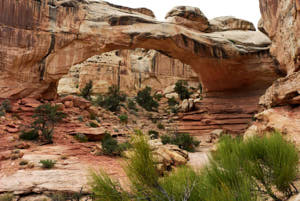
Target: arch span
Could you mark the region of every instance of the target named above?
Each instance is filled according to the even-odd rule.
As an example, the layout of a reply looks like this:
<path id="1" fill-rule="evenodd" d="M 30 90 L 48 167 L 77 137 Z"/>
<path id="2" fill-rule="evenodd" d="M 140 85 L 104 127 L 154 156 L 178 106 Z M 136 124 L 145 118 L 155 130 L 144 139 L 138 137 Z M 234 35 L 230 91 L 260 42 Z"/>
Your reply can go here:
<path id="1" fill-rule="evenodd" d="M 81 62 L 94 55 L 113 50 L 141 48 L 158 50 L 187 64 L 191 65 L 200 78 L 205 89 L 209 92 L 240 90 L 250 90 L 265 89 L 277 78 L 276 67 L 269 53 L 270 40 L 260 32 L 241 30 L 224 31 L 205 33 L 170 22 L 160 22 L 155 20 L 148 9 L 133 9 L 116 6 L 101 1 L 85 0 L 18 0 L 7 0 L 0 2 L 0 98 L 6 98 L 37 97 L 52 98 L 56 95 L 57 83 L 60 78 L 69 71 L 70 66 Z"/>

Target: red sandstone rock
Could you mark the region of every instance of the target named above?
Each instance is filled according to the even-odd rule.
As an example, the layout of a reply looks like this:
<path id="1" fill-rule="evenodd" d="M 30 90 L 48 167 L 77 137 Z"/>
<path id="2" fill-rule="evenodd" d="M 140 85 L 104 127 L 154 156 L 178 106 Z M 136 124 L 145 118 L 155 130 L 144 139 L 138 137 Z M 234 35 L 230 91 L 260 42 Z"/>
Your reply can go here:
<path id="1" fill-rule="evenodd" d="M 84 1 L 72 1 L 71 7 L 54 0 L 55 6 L 48 4 L 48 0 L 37 1 L 33 0 L 18 0 L 8 0 L 0 5 L 0 97 L 18 98 L 27 96 L 34 97 L 55 98 L 58 80 L 67 73 L 71 65 L 79 63 L 96 54 L 117 49 L 133 49 L 139 47 L 150 49 L 156 49 L 191 66 L 198 75 L 207 91 L 218 91 L 240 89 L 250 90 L 268 86 L 277 77 L 272 59 L 269 55 L 268 50 L 270 42 L 268 38 L 259 32 L 249 31 L 232 31 L 209 33 L 204 33 L 187 29 L 180 25 L 159 22 L 147 15 L 114 6 L 101 1 L 88 3 Z"/>

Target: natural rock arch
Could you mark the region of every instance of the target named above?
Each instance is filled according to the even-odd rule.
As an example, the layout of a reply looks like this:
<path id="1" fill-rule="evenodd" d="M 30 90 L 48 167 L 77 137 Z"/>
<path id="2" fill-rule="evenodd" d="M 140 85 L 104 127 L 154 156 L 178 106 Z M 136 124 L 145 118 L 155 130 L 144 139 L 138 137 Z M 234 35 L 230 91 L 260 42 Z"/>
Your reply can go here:
<path id="1" fill-rule="evenodd" d="M 53 98 L 56 94 L 57 82 L 67 72 L 71 65 L 81 62 L 94 55 L 117 49 L 132 49 L 136 48 L 155 49 L 190 65 L 199 76 L 207 92 L 221 91 L 266 89 L 277 77 L 276 66 L 269 54 L 270 41 L 266 36 L 259 32 L 240 30 L 207 33 L 169 22 L 159 22 L 154 19 L 150 11 L 146 9 L 132 9 L 113 5 L 103 2 L 82 0 L 78 1 L 72 0 L 64 0 L 60 1 L 52 0 L 8 0 L 0 2 L 0 98 L 19 98 L 28 96 L 35 97 Z"/>

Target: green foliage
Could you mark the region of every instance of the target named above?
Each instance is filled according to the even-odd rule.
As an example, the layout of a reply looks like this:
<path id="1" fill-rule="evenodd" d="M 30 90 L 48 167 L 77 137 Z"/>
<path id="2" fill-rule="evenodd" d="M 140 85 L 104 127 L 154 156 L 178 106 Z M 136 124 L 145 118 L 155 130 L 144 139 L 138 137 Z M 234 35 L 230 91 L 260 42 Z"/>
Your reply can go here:
<path id="1" fill-rule="evenodd" d="M 121 102 L 124 102 L 126 99 L 126 94 L 121 93 L 116 85 L 113 85 L 109 87 L 109 92 L 103 95 L 103 94 L 98 95 L 97 100 L 96 98 L 95 104 L 96 104 L 109 110 L 113 112 L 118 111 L 120 110 Z"/>
<path id="2" fill-rule="evenodd" d="M 160 101 L 163 96 L 162 94 L 158 93 L 153 96 L 155 100 Z"/>
<path id="3" fill-rule="evenodd" d="M 165 127 L 162 123 L 158 123 L 157 126 L 158 129 L 163 130 L 165 129 Z"/>
<path id="4" fill-rule="evenodd" d="M 84 120 L 82 116 L 80 116 L 77 118 L 80 122 L 84 122 Z"/>
<path id="5" fill-rule="evenodd" d="M 5 99 L 2 103 L 0 107 L 0 111 L 1 110 L 5 112 L 11 112 L 12 108 L 11 103 L 8 99 Z"/>
<path id="6" fill-rule="evenodd" d="M 149 87 L 147 86 L 146 88 L 138 92 L 136 99 L 137 103 L 142 107 L 148 111 L 156 111 L 159 105 L 157 101 L 154 100 L 153 96 L 151 96 L 151 87 Z"/>
<path id="7" fill-rule="evenodd" d="M 159 137 L 159 132 L 158 132 L 154 130 L 149 130 L 148 132 L 148 136 L 149 135 L 151 139 L 158 139 Z"/>
<path id="8" fill-rule="evenodd" d="M 129 99 L 128 100 L 127 107 L 131 110 L 132 110 L 137 112 L 138 110 L 136 106 L 136 104 L 133 100 Z"/>
<path id="9" fill-rule="evenodd" d="M 168 99 L 168 105 L 171 106 L 169 107 L 174 106 L 178 104 L 178 101 L 174 98 L 176 97 L 173 97 Z"/>
<path id="10" fill-rule="evenodd" d="M 93 84 L 92 80 L 90 80 L 81 91 L 80 96 L 81 96 L 86 99 L 89 100 L 91 100 L 91 96 L 92 92 Z"/>
<path id="11" fill-rule="evenodd" d="M 19 137 L 20 139 L 25 140 L 31 140 L 29 141 L 33 140 L 37 140 L 39 137 L 39 135 L 38 130 L 37 130 L 33 128 L 28 131 L 23 130 L 21 131 L 21 135 Z"/>
<path id="12" fill-rule="evenodd" d="M 121 123 L 127 124 L 128 122 L 128 116 L 125 114 L 123 114 L 119 116 L 119 119 Z"/>
<path id="13" fill-rule="evenodd" d="M 292 183 L 296 178 L 298 159 L 297 151 L 293 144 L 286 141 L 277 133 L 271 135 L 263 138 L 255 137 L 246 141 L 239 139 L 233 139 L 227 136 L 222 138 L 215 152 L 213 152 L 208 165 L 202 170 L 198 172 L 188 167 L 182 167 L 177 169 L 164 177 L 160 177 L 156 169 L 156 164 L 150 147 L 145 137 L 139 131 L 133 140 L 133 154 L 127 162 L 126 169 L 126 173 L 131 183 L 129 191 L 125 191 L 118 182 L 113 180 L 103 172 L 98 173 L 92 172 L 92 190 L 96 200 L 103 201 L 110 200 L 129 201 L 227 201 L 247 201 L 270 200 L 262 196 L 267 195 L 274 200 L 278 201 L 285 200 L 290 196 Z M 274 195 L 281 192 L 286 196 L 285 198 Z"/>
<path id="14" fill-rule="evenodd" d="M 198 88 L 200 92 L 201 95 L 203 91 L 203 89 L 201 82 L 200 84 L 199 82 Z"/>
<path id="15" fill-rule="evenodd" d="M 174 133 L 173 135 L 169 136 L 166 135 L 162 136 L 161 137 L 162 143 L 165 144 L 174 144 L 179 146 L 179 148 L 186 150 L 190 152 L 194 152 L 196 147 L 198 147 L 200 143 L 201 142 L 194 139 L 194 138 L 187 133 Z"/>
<path id="16" fill-rule="evenodd" d="M 13 194 L 9 193 L 5 193 L 5 194 L 0 195 L 0 201 L 13 201 L 14 197 Z"/>
<path id="17" fill-rule="evenodd" d="M 89 124 L 88 124 L 90 127 L 95 128 L 99 127 L 98 124 L 97 124 L 93 122 L 89 122 Z"/>
<path id="18" fill-rule="evenodd" d="M 284 140 L 280 133 L 275 132 L 269 135 L 261 138 L 257 137 L 254 137 L 245 141 L 238 139 L 232 139 L 229 137 L 223 137 L 219 145 L 216 153 L 214 153 L 212 159 L 217 167 L 221 167 L 225 170 L 231 169 L 235 160 L 235 172 L 240 172 L 246 178 L 251 181 L 252 187 L 250 188 L 252 193 L 256 192 L 260 195 L 266 194 L 275 200 L 281 200 L 275 192 L 282 192 L 288 199 L 293 193 L 293 182 L 296 178 L 298 170 L 297 166 L 299 159 L 297 150 L 293 144 Z"/>
<path id="19" fill-rule="evenodd" d="M 53 142 L 52 141 L 52 137 L 54 129 L 56 123 L 60 122 L 62 119 L 66 117 L 66 114 L 58 110 L 59 106 L 57 105 L 52 106 L 50 103 L 45 104 L 41 105 L 40 106 L 36 108 L 33 117 L 35 120 L 32 125 L 32 127 L 36 130 L 42 134 L 43 140 L 49 143 Z"/>
<path id="20" fill-rule="evenodd" d="M 119 156 L 121 154 L 121 150 L 118 144 L 117 140 L 116 140 L 108 133 L 106 133 L 101 143 L 102 145 L 102 150 L 104 155 L 115 156 Z"/>
<path id="21" fill-rule="evenodd" d="M 43 168 L 48 169 L 50 169 L 54 167 L 56 163 L 56 161 L 47 159 L 48 160 L 40 160 L 40 164 L 41 163 Z"/>
<path id="22" fill-rule="evenodd" d="M 84 142 L 88 142 L 88 139 L 86 135 L 79 133 L 78 133 L 73 137 L 78 141 L 84 143 Z"/>
<path id="23" fill-rule="evenodd" d="M 28 164 L 28 161 L 26 160 L 21 160 L 19 163 L 19 165 L 23 166 Z"/>
<path id="24" fill-rule="evenodd" d="M 176 94 L 177 92 L 181 100 L 187 99 L 190 98 L 191 93 L 189 91 L 187 87 L 188 85 L 187 81 L 182 80 L 178 80 L 175 85 L 174 92 L 175 90 Z"/>

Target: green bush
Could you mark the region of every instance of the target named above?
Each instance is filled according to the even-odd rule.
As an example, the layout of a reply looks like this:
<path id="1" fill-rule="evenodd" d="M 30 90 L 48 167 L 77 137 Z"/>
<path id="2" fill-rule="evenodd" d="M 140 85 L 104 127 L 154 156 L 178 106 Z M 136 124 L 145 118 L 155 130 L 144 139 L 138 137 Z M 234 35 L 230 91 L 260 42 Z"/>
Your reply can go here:
<path id="1" fill-rule="evenodd" d="M 13 201 L 14 197 L 13 194 L 9 193 L 5 193 L 1 195 L 0 196 L 0 201 Z"/>
<path id="2" fill-rule="evenodd" d="M 92 92 L 93 84 L 92 80 L 90 80 L 81 91 L 80 96 L 81 96 L 86 99 L 89 100 L 91 100 L 91 96 Z"/>
<path id="3" fill-rule="evenodd" d="M 28 164 L 28 161 L 26 160 L 21 160 L 19 163 L 19 165 L 23 166 Z"/>
<path id="4" fill-rule="evenodd" d="M 126 99 L 126 94 L 121 93 L 116 85 L 113 85 L 109 87 L 109 89 L 108 93 L 98 95 L 97 100 L 96 98 L 95 104 L 113 112 L 118 111 L 119 111 L 121 106 L 121 102 L 124 102 Z"/>
<path id="5" fill-rule="evenodd" d="M 35 110 L 33 117 L 35 120 L 32 124 L 31 128 L 32 127 L 36 130 L 41 133 L 43 139 L 42 140 L 47 142 L 48 143 L 52 143 L 52 137 L 55 125 L 59 122 L 66 117 L 66 114 L 58 110 L 59 106 L 57 105 L 53 106 L 49 103 L 38 106 Z"/>
<path id="6" fill-rule="evenodd" d="M 128 100 L 127 107 L 131 110 L 132 110 L 137 112 L 138 110 L 136 106 L 136 104 L 133 100 L 129 99 Z"/>
<path id="7" fill-rule="evenodd" d="M 241 174 L 249 180 L 251 184 L 251 193 L 256 192 L 259 196 L 266 195 L 275 200 L 282 200 L 278 194 L 279 191 L 287 198 L 293 194 L 294 187 L 293 182 L 296 178 L 298 170 L 297 166 L 299 159 L 297 150 L 293 144 L 284 140 L 280 133 L 275 132 L 269 135 L 261 138 L 257 137 L 254 137 L 245 141 L 238 139 L 231 139 L 230 137 L 226 136 L 222 138 L 217 150 L 213 155 L 212 161 L 217 168 L 222 167 L 224 171 L 228 171 L 230 169 L 234 169 L 235 172 Z M 236 167 L 230 167 L 234 165 Z"/>
<path id="8" fill-rule="evenodd" d="M 48 169 L 50 169 L 54 167 L 56 163 L 56 161 L 47 159 L 48 160 L 40 160 L 40 164 L 41 163 L 43 168 Z"/>
<path id="9" fill-rule="evenodd" d="M 11 103 L 8 99 L 5 99 L 2 103 L 0 109 L 1 107 L 0 111 L 1 109 L 5 112 L 11 112 L 12 108 Z"/>
<path id="10" fill-rule="evenodd" d="M 188 99 L 189 99 L 191 94 L 188 89 L 187 87 L 188 85 L 187 81 L 181 80 L 180 80 L 176 82 L 174 90 L 179 96 L 181 100 Z"/>
<path id="11" fill-rule="evenodd" d="M 97 124 L 93 122 L 89 122 L 88 124 L 90 127 L 95 128 L 99 127 L 98 124 Z"/>
<path id="12" fill-rule="evenodd" d="M 162 94 L 158 93 L 153 96 L 155 100 L 160 101 L 163 96 Z"/>
<path id="13" fill-rule="evenodd" d="M 136 99 L 137 103 L 142 107 L 148 111 L 156 111 L 159 105 L 157 101 L 154 100 L 153 96 L 151 96 L 151 88 L 147 86 L 146 88 L 138 92 Z"/>
<path id="14" fill-rule="evenodd" d="M 120 151 L 117 140 L 116 140 L 108 133 L 106 133 L 101 143 L 102 143 L 102 150 L 104 155 L 114 156 L 119 155 L 120 155 Z"/>
<path id="15" fill-rule="evenodd" d="M 157 126 L 158 129 L 163 130 L 165 129 L 165 127 L 162 123 L 158 123 Z"/>
<path id="16" fill-rule="evenodd" d="M 37 130 L 33 128 L 34 129 L 32 129 L 28 131 L 23 130 L 21 131 L 21 135 L 19 137 L 20 139 L 25 140 L 33 140 L 31 141 L 36 140 L 38 140 L 39 136 L 38 130 Z"/>
<path id="17" fill-rule="evenodd" d="M 196 147 L 198 147 L 200 143 L 201 142 L 194 139 L 194 138 L 187 133 L 176 133 L 170 136 L 166 136 L 168 135 L 161 136 L 162 143 L 165 144 L 174 144 L 179 146 L 179 148 L 186 150 L 190 152 L 194 152 Z"/>
<path id="18" fill-rule="evenodd" d="M 293 145 L 285 140 L 278 134 L 274 134 L 269 137 L 258 138 L 258 137 L 245 141 L 228 137 L 223 137 L 217 147 L 217 151 L 213 153 L 207 166 L 202 170 L 198 172 L 188 167 L 182 167 L 168 174 L 163 177 L 159 177 L 151 149 L 146 139 L 142 134 L 138 134 L 133 141 L 133 153 L 126 163 L 126 173 L 131 183 L 131 189 L 127 191 L 121 187 L 119 183 L 113 180 L 104 172 L 92 172 L 92 178 L 91 187 L 96 200 L 103 201 L 136 201 L 140 200 L 155 201 L 230 201 L 247 201 L 270 200 L 269 197 L 276 201 L 284 200 L 291 195 L 289 191 L 296 177 L 298 158 L 297 151 Z M 277 197 L 274 192 L 278 193 L 281 192 L 287 197 Z M 271 184 L 270 188 L 266 189 L 266 183 Z M 268 198 L 263 196 L 268 194 Z M 269 190 L 274 191 L 270 194 Z"/>
<path id="19" fill-rule="evenodd" d="M 125 114 L 123 114 L 119 116 L 119 119 L 121 123 L 127 124 L 128 122 L 128 116 Z"/>
<path id="20" fill-rule="evenodd" d="M 169 107 L 174 106 L 178 104 L 178 101 L 173 97 L 168 99 L 168 105 L 171 106 Z"/>
<path id="21" fill-rule="evenodd" d="M 149 130 L 148 132 L 148 136 L 149 135 L 151 139 L 158 139 L 159 137 L 159 132 L 158 132 L 154 130 Z"/>
<path id="22" fill-rule="evenodd" d="M 79 133 L 78 133 L 73 137 L 78 141 L 84 143 L 84 142 L 88 142 L 88 139 L 86 135 Z"/>

